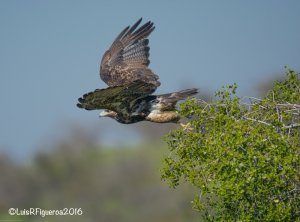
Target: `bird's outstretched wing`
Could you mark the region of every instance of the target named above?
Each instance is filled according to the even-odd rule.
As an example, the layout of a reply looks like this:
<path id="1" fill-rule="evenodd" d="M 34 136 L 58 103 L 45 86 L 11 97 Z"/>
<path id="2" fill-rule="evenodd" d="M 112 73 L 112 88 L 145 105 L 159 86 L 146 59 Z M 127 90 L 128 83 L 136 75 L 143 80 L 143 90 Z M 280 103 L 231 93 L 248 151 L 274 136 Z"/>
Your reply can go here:
<path id="1" fill-rule="evenodd" d="M 156 87 L 155 85 L 138 80 L 134 80 L 136 81 L 121 86 L 117 86 L 109 87 L 105 89 L 96 89 L 95 91 L 84 94 L 81 98 L 78 99 L 79 103 L 76 105 L 80 108 L 83 108 L 87 110 L 106 109 L 114 111 L 118 113 L 122 113 L 122 115 L 128 115 L 132 112 L 131 108 L 131 102 L 135 101 L 138 98 L 144 96 L 149 95 L 155 91 Z"/>
<path id="2" fill-rule="evenodd" d="M 103 56 L 100 67 L 100 76 L 103 81 L 109 86 L 118 86 L 130 83 L 136 80 L 140 80 L 144 82 L 154 84 L 157 88 L 160 84 L 159 80 L 158 82 L 159 77 L 155 74 L 148 68 L 149 62 L 149 51 L 150 49 L 148 45 L 149 41 L 147 38 L 154 29 L 153 23 L 149 21 L 137 29 L 142 20 L 142 17 L 132 26 L 127 27 L 119 34 L 110 47 Z"/>

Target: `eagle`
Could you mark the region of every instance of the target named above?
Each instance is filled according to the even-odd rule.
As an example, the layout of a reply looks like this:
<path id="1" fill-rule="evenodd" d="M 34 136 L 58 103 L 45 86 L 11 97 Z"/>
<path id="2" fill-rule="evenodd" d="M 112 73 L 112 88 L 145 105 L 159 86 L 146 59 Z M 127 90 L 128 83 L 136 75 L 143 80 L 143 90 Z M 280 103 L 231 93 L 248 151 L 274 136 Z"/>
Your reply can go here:
<path id="1" fill-rule="evenodd" d="M 97 89 L 91 92 L 84 94 L 78 101 L 77 107 L 89 110 L 104 110 L 98 115 L 101 117 L 109 117 L 114 119 L 120 123 L 129 124 L 144 121 L 149 121 L 158 123 L 179 122 L 180 116 L 176 110 L 176 105 L 178 101 L 183 100 L 198 93 L 196 88 L 188 89 L 176 92 L 158 95 L 153 95 L 154 91 L 160 86 L 159 77 L 148 67 L 150 63 L 149 56 L 150 47 L 149 46 L 149 36 L 155 28 L 153 22 L 149 21 L 138 28 L 142 20 L 142 17 L 134 25 L 126 27 L 116 38 L 110 47 L 103 55 L 100 65 L 100 78 L 109 86 L 104 89 Z"/>

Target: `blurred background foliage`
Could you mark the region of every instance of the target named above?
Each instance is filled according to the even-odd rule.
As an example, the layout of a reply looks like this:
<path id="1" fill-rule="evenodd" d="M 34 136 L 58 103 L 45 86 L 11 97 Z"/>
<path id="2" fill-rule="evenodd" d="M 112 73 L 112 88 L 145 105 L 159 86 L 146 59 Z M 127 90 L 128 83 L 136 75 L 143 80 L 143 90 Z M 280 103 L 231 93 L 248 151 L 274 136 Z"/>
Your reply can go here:
<path id="1" fill-rule="evenodd" d="M 160 178 L 160 171 L 161 161 L 167 150 L 158 138 L 167 130 L 177 125 L 172 124 L 162 126 L 158 128 L 151 124 L 147 126 L 139 125 L 138 130 L 144 129 L 145 143 L 133 146 L 107 147 L 97 144 L 94 137 L 95 129 L 91 127 L 90 131 L 81 131 L 79 126 L 70 129 L 70 135 L 68 140 L 53 142 L 51 147 L 44 151 L 39 151 L 28 162 L 20 163 L 12 157 L 4 154 L 0 154 L 0 219 L 20 219 L 24 221 L 41 221 L 41 216 L 24 216 L 19 218 L 8 215 L 8 209 L 12 207 L 22 209 L 27 209 L 34 207 L 46 209 L 82 208 L 83 216 L 46 216 L 42 221 L 103 221 L 108 222 L 113 221 L 198 221 L 198 214 L 191 209 L 190 199 L 193 200 L 192 188 L 184 185 L 178 190 L 170 189 Z M 156 141 L 150 144 L 149 140 Z"/>

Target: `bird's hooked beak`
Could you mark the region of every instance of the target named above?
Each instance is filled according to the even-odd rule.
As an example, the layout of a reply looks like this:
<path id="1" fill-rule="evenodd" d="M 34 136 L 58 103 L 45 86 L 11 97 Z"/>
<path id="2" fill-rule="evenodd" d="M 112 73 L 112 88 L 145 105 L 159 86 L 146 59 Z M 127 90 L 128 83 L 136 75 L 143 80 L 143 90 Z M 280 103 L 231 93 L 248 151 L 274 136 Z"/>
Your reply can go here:
<path id="1" fill-rule="evenodd" d="M 110 117 L 115 118 L 117 114 L 116 112 L 108 110 L 104 110 L 99 113 L 99 117 Z"/>
<path id="2" fill-rule="evenodd" d="M 109 111 L 105 110 L 104 110 L 99 113 L 99 117 L 105 117 L 109 115 L 110 114 Z"/>

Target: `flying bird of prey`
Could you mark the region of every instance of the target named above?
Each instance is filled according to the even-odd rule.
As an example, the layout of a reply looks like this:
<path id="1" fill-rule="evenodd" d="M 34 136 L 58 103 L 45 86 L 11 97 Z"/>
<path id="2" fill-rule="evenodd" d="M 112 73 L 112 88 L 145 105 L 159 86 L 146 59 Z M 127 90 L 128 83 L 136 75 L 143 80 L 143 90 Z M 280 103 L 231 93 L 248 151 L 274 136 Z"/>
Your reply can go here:
<path id="1" fill-rule="evenodd" d="M 134 25 L 126 27 L 116 38 L 109 49 L 104 54 L 100 66 L 100 77 L 109 87 L 104 89 L 100 89 L 84 94 L 79 100 L 78 107 L 88 110 L 95 110 L 104 109 L 99 115 L 101 117 L 110 117 L 121 123 L 128 124 L 146 120 L 159 123 L 173 122 L 177 122 L 181 119 L 176 110 L 176 106 L 177 102 L 197 93 L 197 89 L 189 89 L 177 92 L 159 95 L 152 94 L 160 84 L 158 76 L 148 67 L 149 63 L 149 42 L 148 37 L 155 28 L 152 22 L 148 22 L 138 28 L 142 20 L 142 17 Z"/>

